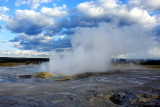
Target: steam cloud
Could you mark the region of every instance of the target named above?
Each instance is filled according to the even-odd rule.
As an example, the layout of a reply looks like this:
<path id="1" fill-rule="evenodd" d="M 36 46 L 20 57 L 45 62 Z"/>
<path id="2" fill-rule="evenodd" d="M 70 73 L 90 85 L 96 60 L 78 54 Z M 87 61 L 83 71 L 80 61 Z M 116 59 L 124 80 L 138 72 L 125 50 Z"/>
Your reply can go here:
<path id="1" fill-rule="evenodd" d="M 120 26 L 116 26 L 118 25 L 114 23 L 110 23 L 102 22 L 104 23 L 100 23 L 97 27 L 79 28 L 78 29 L 71 39 L 72 47 L 72 51 L 65 51 L 63 56 L 57 52 L 52 52 L 48 66 L 42 66 L 43 70 L 49 71 L 53 73 L 54 74 L 71 75 L 83 73 L 88 72 L 99 72 L 106 71 L 112 68 L 111 64 L 110 63 L 112 58 L 116 57 L 119 55 L 131 53 L 139 53 L 148 51 L 154 44 L 152 43 L 154 42 L 152 38 L 151 37 L 151 32 L 149 28 L 142 27 L 141 25 Z"/>

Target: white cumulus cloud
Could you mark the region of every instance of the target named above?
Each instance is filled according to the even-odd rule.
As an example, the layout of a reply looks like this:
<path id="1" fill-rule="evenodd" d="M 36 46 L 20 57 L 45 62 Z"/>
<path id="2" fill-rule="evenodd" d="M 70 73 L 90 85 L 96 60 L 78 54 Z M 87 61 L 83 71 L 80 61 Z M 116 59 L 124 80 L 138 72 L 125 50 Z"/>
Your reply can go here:
<path id="1" fill-rule="evenodd" d="M 50 0 L 17 0 L 15 4 L 17 6 L 19 6 L 25 4 L 30 6 L 34 9 L 38 8 L 42 3 L 48 3 L 52 1 Z"/>
<path id="2" fill-rule="evenodd" d="M 3 6 L 1 7 L 0 8 L 0 20 L 4 20 L 8 18 L 8 15 L 7 17 L 6 12 L 10 10 L 8 7 L 4 6 Z"/>
<path id="3" fill-rule="evenodd" d="M 61 6 L 63 7 L 58 7 L 50 8 L 44 7 L 41 9 L 41 13 L 47 15 L 48 16 L 59 17 L 66 16 L 67 15 L 66 6 L 66 5 Z"/>
<path id="4" fill-rule="evenodd" d="M 119 5 L 117 0 L 101 0 L 97 1 L 85 2 L 78 5 L 77 8 L 80 12 L 89 17 L 96 18 L 109 18 L 113 20 L 116 20 L 124 22 L 129 24 L 133 24 L 136 23 L 141 24 L 148 27 L 148 26 L 155 26 L 157 24 L 157 20 L 155 16 L 151 16 L 148 12 L 146 8 L 146 10 L 142 8 L 138 7 L 132 7 L 127 5 Z"/>
<path id="5" fill-rule="evenodd" d="M 135 6 L 143 8 L 148 9 L 153 11 L 157 9 L 160 9 L 160 0 L 130 0 L 129 3 L 131 6 Z"/>
<path id="6" fill-rule="evenodd" d="M 12 18 L 11 17 L 8 21 L 7 19 L 7 25 L 8 25 L 7 27 L 11 30 L 15 32 L 24 32 L 28 34 L 33 34 L 33 33 L 35 34 L 40 33 L 42 32 L 44 27 L 47 26 L 56 26 L 56 23 L 52 17 L 47 17 L 47 16 L 40 13 L 41 12 L 36 12 L 33 10 L 16 10 L 16 17 Z"/>

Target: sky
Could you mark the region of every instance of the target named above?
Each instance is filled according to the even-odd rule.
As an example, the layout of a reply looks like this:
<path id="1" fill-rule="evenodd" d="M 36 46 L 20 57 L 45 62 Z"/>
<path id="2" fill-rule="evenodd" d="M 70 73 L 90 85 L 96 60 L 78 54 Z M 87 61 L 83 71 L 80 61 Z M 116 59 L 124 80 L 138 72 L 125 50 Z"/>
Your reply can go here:
<path id="1" fill-rule="evenodd" d="M 0 0 L 0 57 L 49 57 L 51 51 L 55 51 L 63 54 L 64 51 L 71 51 L 73 46 L 72 39 L 79 29 L 81 32 L 81 29 L 98 27 L 102 23 L 111 23 L 120 28 L 133 25 L 140 26 L 144 31 L 149 32 L 151 38 L 154 39 L 154 44 L 146 53 L 146 51 L 139 54 L 138 53 L 139 57 L 154 58 L 160 58 L 160 0 Z M 128 55 L 137 56 L 130 53 L 131 54 L 119 55 L 119 56 L 123 57 Z M 122 41 L 126 39 L 124 37 Z"/>

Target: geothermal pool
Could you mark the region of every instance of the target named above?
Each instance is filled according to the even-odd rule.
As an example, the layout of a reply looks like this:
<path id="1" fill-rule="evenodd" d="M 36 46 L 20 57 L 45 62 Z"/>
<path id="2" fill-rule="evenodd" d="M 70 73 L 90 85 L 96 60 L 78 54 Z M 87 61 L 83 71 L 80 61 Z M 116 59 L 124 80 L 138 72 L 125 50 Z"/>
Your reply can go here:
<path id="1" fill-rule="evenodd" d="M 101 73 L 94 73 L 91 75 L 84 74 L 83 78 L 79 78 L 66 81 L 55 81 L 49 78 L 45 79 L 35 78 L 20 78 L 20 76 L 27 75 L 32 75 L 35 73 L 40 71 L 40 65 L 30 64 L 32 65 L 25 65 L 10 67 L 0 67 L 0 107 L 76 107 L 96 107 L 97 104 L 99 107 L 126 106 L 130 105 L 133 106 L 145 106 L 160 105 L 160 68 L 148 68 L 137 66 L 122 66 L 114 67 L 112 70 Z"/>

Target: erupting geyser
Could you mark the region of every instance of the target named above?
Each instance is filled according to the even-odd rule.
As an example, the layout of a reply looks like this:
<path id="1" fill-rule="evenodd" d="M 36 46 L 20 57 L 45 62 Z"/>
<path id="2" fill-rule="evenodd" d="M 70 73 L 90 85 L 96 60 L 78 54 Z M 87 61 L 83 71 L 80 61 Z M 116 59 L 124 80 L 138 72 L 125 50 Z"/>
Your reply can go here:
<path id="1" fill-rule="evenodd" d="M 149 28 L 142 27 L 141 25 L 119 26 L 118 26 L 114 23 L 107 23 L 103 22 L 98 25 L 99 26 L 93 27 L 79 28 L 79 30 L 72 36 L 71 41 L 72 47 L 72 51 L 65 51 L 63 52 L 63 56 L 57 52 L 52 52 L 51 55 L 50 60 L 48 65 L 42 68 L 53 73 L 54 74 L 71 75 L 83 73 L 88 72 L 100 72 L 105 71 L 112 68 L 111 67 L 110 62 L 111 62 L 111 58 L 113 58 L 119 55 L 131 53 L 141 53 L 146 52 L 154 45 L 153 40 L 149 37 L 151 36 L 151 32 Z"/>

